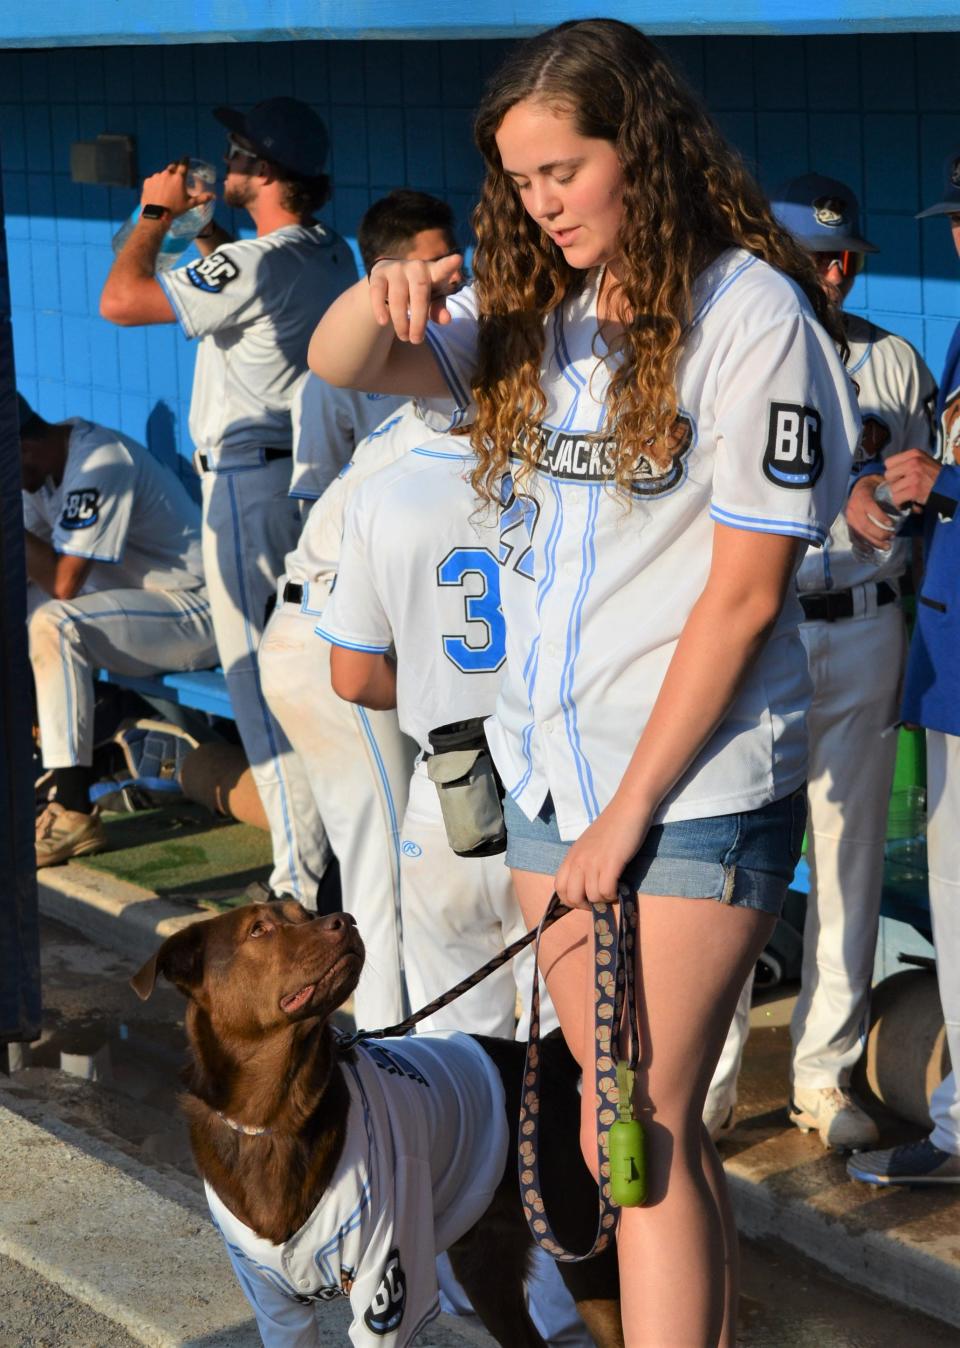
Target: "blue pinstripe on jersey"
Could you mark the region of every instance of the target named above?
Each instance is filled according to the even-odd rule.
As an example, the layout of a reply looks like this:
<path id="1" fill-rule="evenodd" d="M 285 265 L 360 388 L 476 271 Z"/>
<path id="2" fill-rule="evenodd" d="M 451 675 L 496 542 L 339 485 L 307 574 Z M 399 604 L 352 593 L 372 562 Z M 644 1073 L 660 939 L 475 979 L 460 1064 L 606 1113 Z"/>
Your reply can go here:
<path id="1" fill-rule="evenodd" d="M 568 741 L 574 759 L 581 795 L 588 817 L 591 821 L 600 813 L 596 795 L 591 767 L 583 751 L 579 730 L 576 702 L 573 697 L 575 667 L 581 646 L 583 608 L 596 568 L 596 526 L 603 485 L 596 484 L 588 497 L 587 518 L 581 545 L 581 575 L 568 620 L 565 664 L 561 675 L 559 695 Z"/>

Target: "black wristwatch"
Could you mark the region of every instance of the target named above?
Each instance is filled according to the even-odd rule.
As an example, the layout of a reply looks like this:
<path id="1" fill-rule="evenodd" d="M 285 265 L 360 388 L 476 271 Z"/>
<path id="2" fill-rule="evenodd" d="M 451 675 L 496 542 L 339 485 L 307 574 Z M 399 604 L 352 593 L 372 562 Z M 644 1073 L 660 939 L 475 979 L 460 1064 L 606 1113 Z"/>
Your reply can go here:
<path id="1" fill-rule="evenodd" d="M 160 219 L 165 215 L 169 213 L 169 208 L 156 204 L 147 204 L 142 207 L 141 212 L 142 217 L 148 219 Z"/>

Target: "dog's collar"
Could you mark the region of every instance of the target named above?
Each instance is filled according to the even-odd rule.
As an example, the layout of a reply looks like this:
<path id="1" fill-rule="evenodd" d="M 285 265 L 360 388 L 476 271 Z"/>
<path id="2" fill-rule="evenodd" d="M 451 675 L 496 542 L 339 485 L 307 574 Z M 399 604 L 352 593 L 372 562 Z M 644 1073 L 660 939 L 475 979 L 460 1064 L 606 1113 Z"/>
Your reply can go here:
<path id="1" fill-rule="evenodd" d="M 265 1126 L 260 1127 L 242 1124 L 233 1120 L 218 1110 L 216 1114 L 223 1122 L 236 1132 L 250 1136 L 259 1136 L 272 1133 L 273 1129 Z"/>

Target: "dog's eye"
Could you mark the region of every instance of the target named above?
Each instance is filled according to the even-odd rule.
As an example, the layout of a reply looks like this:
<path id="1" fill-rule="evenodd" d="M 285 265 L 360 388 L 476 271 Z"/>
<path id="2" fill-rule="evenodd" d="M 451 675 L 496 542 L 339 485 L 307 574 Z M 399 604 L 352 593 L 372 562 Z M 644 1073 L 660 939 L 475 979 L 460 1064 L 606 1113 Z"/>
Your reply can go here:
<path id="1" fill-rule="evenodd" d="M 248 936 L 253 937 L 259 937 L 269 934 L 272 930 L 271 925 L 262 920 L 258 920 L 249 928 Z"/>

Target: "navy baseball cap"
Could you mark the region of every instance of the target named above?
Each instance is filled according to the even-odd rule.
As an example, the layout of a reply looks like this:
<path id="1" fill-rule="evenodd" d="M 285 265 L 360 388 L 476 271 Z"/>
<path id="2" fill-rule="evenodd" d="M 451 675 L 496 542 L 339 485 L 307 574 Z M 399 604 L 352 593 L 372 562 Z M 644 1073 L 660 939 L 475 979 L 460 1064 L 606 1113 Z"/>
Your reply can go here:
<path id="1" fill-rule="evenodd" d="M 941 201 L 919 212 L 916 218 L 920 219 L 939 215 L 960 214 L 960 147 L 956 147 L 946 158 L 943 165 L 944 187 Z"/>
<path id="2" fill-rule="evenodd" d="M 212 111 L 217 120 L 231 132 L 244 137 L 264 159 L 308 180 L 323 175 L 329 147 L 329 138 L 325 124 L 315 111 L 302 101 L 289 97 L 276 97 L 259 102 L 247 113 L 227 107 L 217 107 Z"/>
<path id="3" fill-rule="evenodd" d="M 863 238 L 860 230 L 859 207 L 856 195 L 845 183 L 816 173 L 810 173 L 793 178 L 782 184 L 771 195 L 771 206 L 777 219 L 800 244 L 814 252 L 848 251 L 862 253 L 876 253 L 880 249 Z"/>

